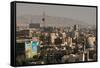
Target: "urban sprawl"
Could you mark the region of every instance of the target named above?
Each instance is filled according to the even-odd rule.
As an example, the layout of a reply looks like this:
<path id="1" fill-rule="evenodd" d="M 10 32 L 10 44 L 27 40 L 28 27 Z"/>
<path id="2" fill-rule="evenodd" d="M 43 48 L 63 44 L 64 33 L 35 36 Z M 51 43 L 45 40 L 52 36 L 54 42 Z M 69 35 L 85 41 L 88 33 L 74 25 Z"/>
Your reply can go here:
<path id="1" fill-rule="evenodd" d="M 16 64 L 19 65 L 28 65 L 45 64 L 65 63 L 78 62 L 91 61 L 95 61 L 96 59 L 97 54 L 96 53 L 96 28 L 93 28 L 90 26 L 86 28 L 82 28 L 77 24 L 75 24 L 71 26 L 65 26 L 67 27 L 60 26 L 62 27 L 45 26 L 45 22 L 43 26 L 42 26 L 38 23 L 31 23 L 27 25 L 30 27 L 25 28 L 17 26 L 16 27 Z M 46 19 L 41 20 L 44 22 L 45 20 Z"/>

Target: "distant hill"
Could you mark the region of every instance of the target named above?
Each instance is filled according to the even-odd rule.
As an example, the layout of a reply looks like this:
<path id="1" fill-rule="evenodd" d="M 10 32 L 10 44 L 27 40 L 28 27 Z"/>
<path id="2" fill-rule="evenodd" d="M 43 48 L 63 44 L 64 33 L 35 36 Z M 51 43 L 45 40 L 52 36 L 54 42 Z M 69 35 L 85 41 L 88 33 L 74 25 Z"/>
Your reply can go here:
<path id="1" fill-rule="evenodd" d="M 61 17 L 45 16 L 45 21 L 47 26 L 65 26 L 63 27 L 68 26 L 72 26 L 76 24 L 80 25 L 82 27 L 87 27 L 88 24 L 82 21 L 77 20 L 69 18 Z M 44 23 L 42 21 L 42 17 L 44 16 L 34 15 L 35 16 L 31 15 L 25 15 L 23 16 L 18 16 L 17 19 L 17 24 L 23 24 L 36 23 Z"/>

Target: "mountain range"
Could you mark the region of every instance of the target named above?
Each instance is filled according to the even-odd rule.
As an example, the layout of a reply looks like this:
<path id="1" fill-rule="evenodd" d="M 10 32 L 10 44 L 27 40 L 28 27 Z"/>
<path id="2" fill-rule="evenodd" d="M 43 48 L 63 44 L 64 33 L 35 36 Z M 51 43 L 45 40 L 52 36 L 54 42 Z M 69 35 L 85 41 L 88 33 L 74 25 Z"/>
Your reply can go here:
<path id="1" fill-rule="evenodd" d="M 68 26 L 72 26 L 76 24 L 77 24 L 81 27 L 88 27 L 86 26 L 90 25 L 85 22 L 77 20 L 71 18 L 59 17 L 49 16 L 45 16 L 45 20 L 46 26 L 56 26 L 56 27 L 60 26 L 64 26 L 64 27 Z M 26 25 L 24 24 L 35 23 L 41 23 L 42 24 L 43 23 L 42 18 L 43 20 L 43 16 L 39 15 L 25 15 L 21 16 L 17 16 L 17 20 L 16 18 L 17 22 L 18 25 L 22 24 Z"/>

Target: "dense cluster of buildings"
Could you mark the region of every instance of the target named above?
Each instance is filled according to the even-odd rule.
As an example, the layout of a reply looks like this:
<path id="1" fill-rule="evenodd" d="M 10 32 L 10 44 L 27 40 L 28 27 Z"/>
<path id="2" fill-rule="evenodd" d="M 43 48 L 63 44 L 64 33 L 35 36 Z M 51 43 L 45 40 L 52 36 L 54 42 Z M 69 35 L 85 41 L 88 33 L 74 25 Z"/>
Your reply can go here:
<path id="1" fill-rule="evenodd" d="M 44 26 L 46 27 L 41 27 L 39 23 L 31 23 L 27 28 L 25 27 L 26 28 L 22 27 L 18 27 L 17 25 L 16 40 L 16 56 L 17 54 L 16 60 L 17 64 L 21 64 L 19 65 L 26 64 L 39 64 L 62 63 L 74 62 L 87 61 L 92 61 L 96 60 L 96 29 L 82 28 L 79 27 L 79 25 L 74 25 L 70 27 L 48 27 Z"/>
<path id="2" fill-rule="evenodd" d="M 91 61 L 95 61 L 96 59 L 97 54 L 96 49 L 96 44 L 97 46 L 96 39 L 96 28 L 91 28 L 91 26 L 90 26 L 86 28 L 81 28 L 79 25 L 75 24 L 71 26 L 65 26 L 67 27 L 61 26 L 62 27 L 54 26 L 46 26 L 45 18 L 45 14 L 43 14 L 42 23 L 43 24 L 37 23 L 32 23 L 32 22 L 29 24 L 17 24 L 16 29 L 16 65 L 23 65 L 46 64 L 63 63 L 78 62 Z"/>

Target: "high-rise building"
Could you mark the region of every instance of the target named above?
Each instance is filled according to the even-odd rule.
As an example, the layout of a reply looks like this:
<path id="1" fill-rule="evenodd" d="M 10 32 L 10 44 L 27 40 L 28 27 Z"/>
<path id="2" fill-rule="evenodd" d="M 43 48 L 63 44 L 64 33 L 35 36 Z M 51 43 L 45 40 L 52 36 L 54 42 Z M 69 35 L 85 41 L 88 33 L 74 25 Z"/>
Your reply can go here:
<path id="1" fill-rule="evenodd" d="M 79 29 L 79 25 L 74 25 L 74 31 L 78 31 Z"/>
<path id="2" fill-rule="evenodd" d="M 73 39 L 77 39 L 79 36 L 79 25 L 74 25 L 74 30 L 72 36 L 73 34 L 72 38 L 73 36 Z"/>

